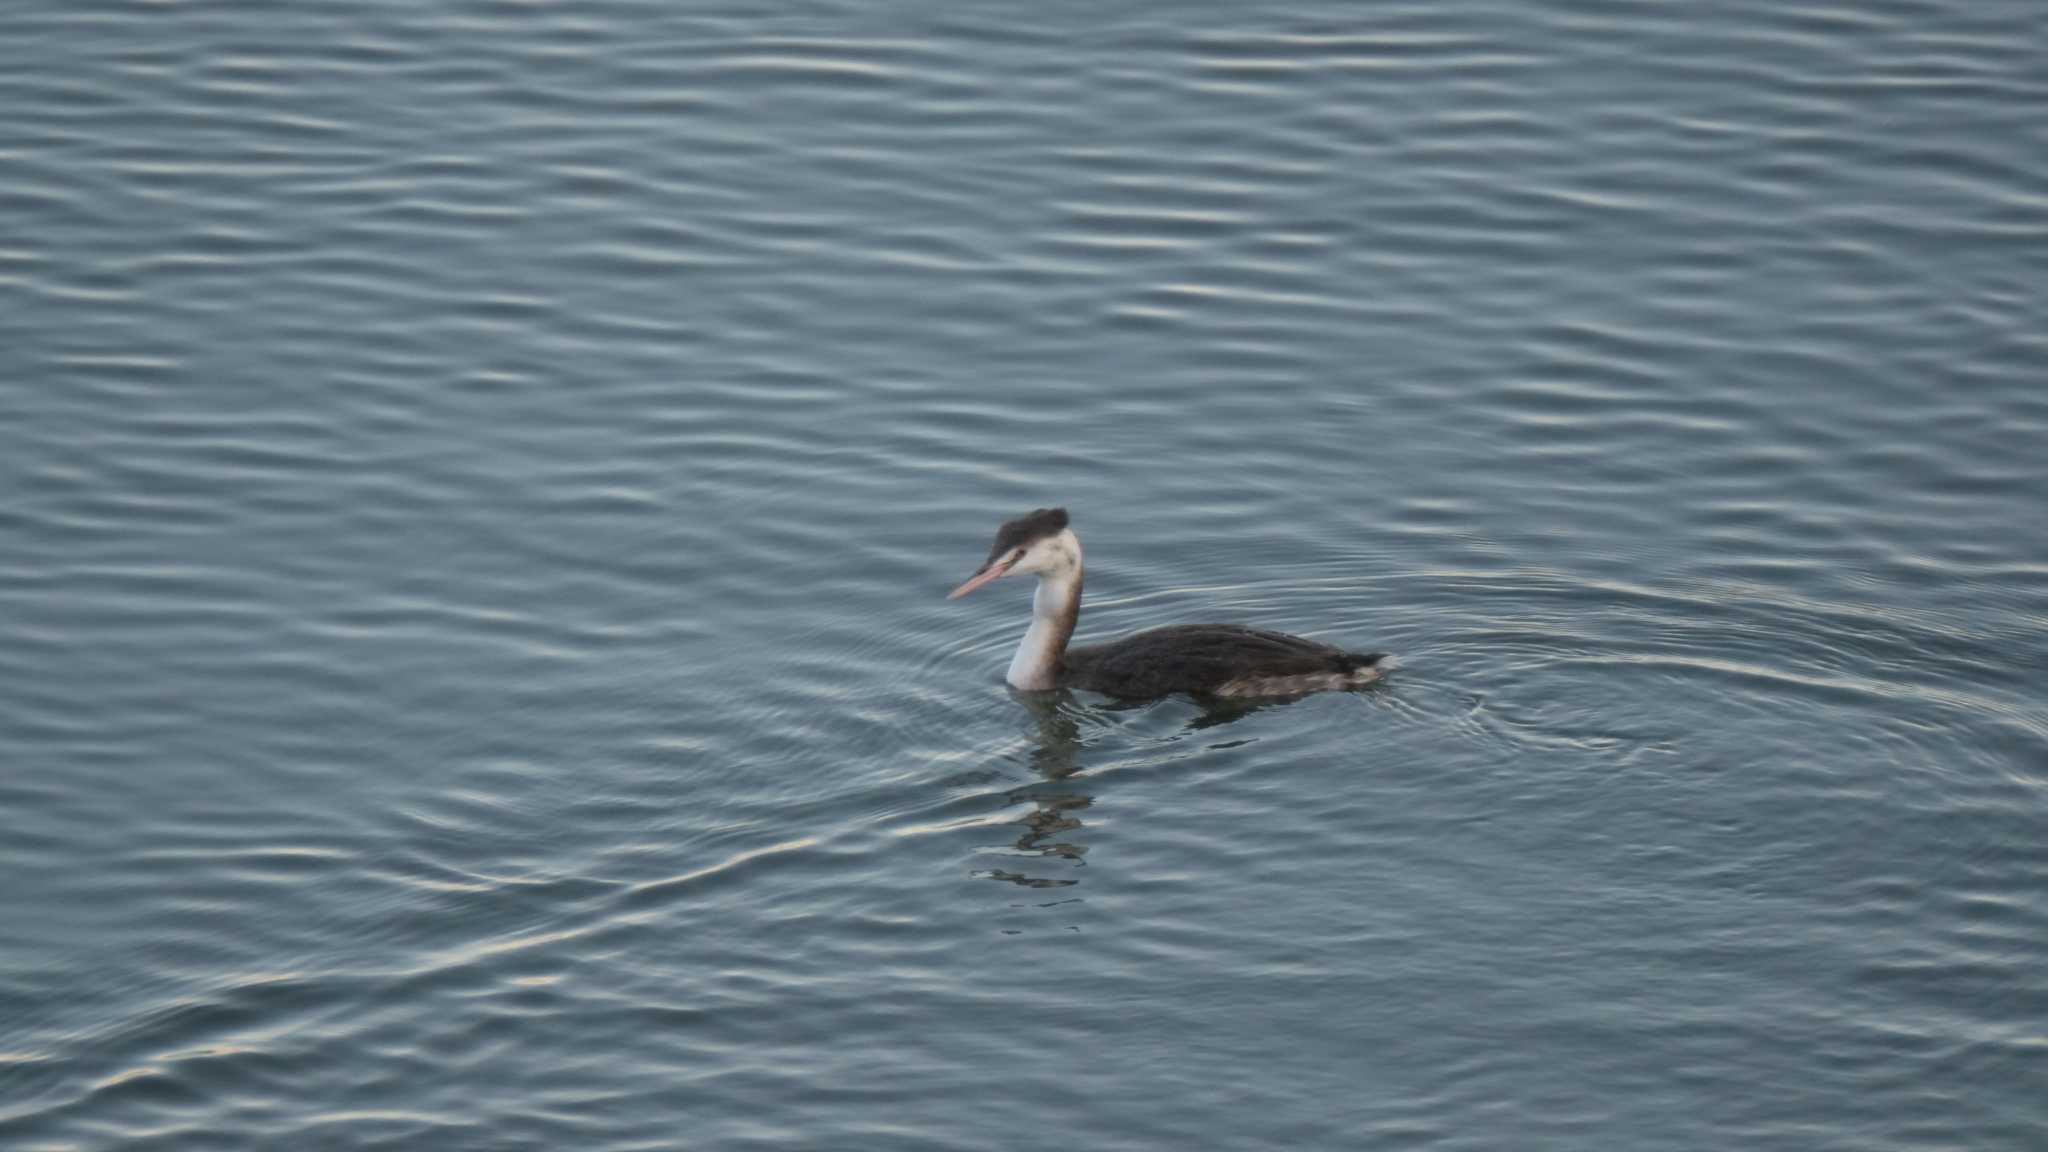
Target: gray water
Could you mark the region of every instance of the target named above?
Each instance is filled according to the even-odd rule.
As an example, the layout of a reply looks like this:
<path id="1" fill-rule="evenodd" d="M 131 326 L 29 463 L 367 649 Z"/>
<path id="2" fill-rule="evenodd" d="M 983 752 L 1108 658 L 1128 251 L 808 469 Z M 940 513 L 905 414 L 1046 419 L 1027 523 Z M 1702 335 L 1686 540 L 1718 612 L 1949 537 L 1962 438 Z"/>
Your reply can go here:
<path id="1" fill-rule="evenodd" d="M 2048 12 L 2030 3 L 1210 5 L 24 2 L 0 13 L 0 1147 L 11 1149 L 2040 1149 L 2048 1113 Z M 1385 685 L 1237 714 L 1012 695 L 1000 680 L 1029 602 L 1017 580 L 947 603 L 1004 517 L 1065 504 L 1090 557 L 1084 639 L 1177 620 L 1237 620 L 1400 654 Z"/>

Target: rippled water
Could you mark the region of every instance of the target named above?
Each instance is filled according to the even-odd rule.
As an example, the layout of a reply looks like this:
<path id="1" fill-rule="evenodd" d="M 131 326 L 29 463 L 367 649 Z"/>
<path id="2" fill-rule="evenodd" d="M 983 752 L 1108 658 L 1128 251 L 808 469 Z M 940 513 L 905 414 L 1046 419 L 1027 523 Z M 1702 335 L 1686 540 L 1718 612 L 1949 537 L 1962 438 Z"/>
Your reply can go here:
<path id="1" fill-rule="evenodd" d="M 0 1140 L 7 1149 L 1306 1148 L 2039 1148 L 2048 1090 L 2048 14 L 2040 4 L 867 5 L 26 3 L 0 12 Z M 1184 619 L 1236 619 L 1399 652 L 1405 667 L 1383 687 L 1232 715 L 1012 696 L 999 680 L 1027 608 L 1015 583 L 946 603 L 1001 519 L 1048 502 L 1068 505 L 1091 560 L 1084 637 Z"/>

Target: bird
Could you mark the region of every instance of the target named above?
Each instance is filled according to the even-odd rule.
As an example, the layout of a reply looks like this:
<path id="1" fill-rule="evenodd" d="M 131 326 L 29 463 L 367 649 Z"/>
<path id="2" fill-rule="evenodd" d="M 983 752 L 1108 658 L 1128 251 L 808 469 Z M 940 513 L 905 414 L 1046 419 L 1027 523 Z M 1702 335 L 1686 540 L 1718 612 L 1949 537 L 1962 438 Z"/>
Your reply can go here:
<path id="1" fill-rule="evenodd" d="M 1006 683 L 1024 693 L 1076 688 L 1125 699 L 1152 699 L 1181 693 L 1200 698 L 1270 698 L 1361 687 L 1381 679 L 1390 662 L 1386 652 L 1353 652 L 1299 636 L 1230 624 L 1187 624 L 1148 629 L 1106 643 L 1069 647 L 1079 616 L 1083 577 L 1083 551 L 1064 507 L 1038 509 L 1000 525 L 985 563 L 947 597 L 955 600 L 1003 576 L 1036 574 L 1032 621 L 1007 669 Z"/>

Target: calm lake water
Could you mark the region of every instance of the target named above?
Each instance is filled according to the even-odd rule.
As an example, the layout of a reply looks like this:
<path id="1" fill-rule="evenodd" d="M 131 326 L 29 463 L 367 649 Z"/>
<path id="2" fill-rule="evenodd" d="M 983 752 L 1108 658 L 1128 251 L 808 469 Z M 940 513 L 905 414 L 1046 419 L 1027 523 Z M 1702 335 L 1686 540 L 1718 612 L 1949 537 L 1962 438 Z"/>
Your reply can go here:
<path id="1" fill-rule="evenodd" d="M 2040 1149 L 2048 1112 L 2048 6 L 1980 0 L 1845 4 L 1210 4 L 24 3 L 0 12 L 0 1106 L 0 1147 L 27 1152 L 97 1149 Z M 1399 653 L 1387 684 L 1223 717 L 1190 703 L 1019 698 L 1000 679 L 1029 609 L 1020 581 L 947 603 L 1002 519 L 1050 503 L 1067 505 L 1090 558 L 1084 639 L 1174 621 L 1236 620 Z"/>

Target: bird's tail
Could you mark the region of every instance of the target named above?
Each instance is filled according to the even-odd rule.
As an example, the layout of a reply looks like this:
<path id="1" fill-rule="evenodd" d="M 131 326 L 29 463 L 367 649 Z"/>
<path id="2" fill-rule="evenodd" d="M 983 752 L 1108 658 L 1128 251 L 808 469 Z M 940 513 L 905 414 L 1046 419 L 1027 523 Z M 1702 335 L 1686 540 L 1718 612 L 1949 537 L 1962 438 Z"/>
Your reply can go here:
<path id="1" fill-rule="evenodd" d="M 1363 685 L 1377 680 L 1398 665 L 1398 660 L 1390 654 L 1382 652 L 1366 653 L 1345 653 L 1341 659 L 1342 670 L 1353 685 Z"/>

